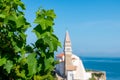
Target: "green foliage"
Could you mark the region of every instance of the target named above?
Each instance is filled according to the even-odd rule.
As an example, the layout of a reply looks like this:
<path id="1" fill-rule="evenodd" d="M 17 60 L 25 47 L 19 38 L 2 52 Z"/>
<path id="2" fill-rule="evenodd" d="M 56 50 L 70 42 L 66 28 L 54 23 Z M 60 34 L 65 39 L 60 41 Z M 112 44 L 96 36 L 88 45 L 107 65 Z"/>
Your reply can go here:
<path id="1" fill-rule="evenodd" d="M 95 76 L 99 78 L 104 74 L 102 73 L 94 73 Z"/>
<path id="2" fill-rule="evenodd" d="M 25 10 L 25 5 L 20 1 L 22 0 L 0 0 L 0 79 L 9 80 L 47 80 L 52 80 L 54 79 L 51 72 L 53 70 L 56 63 L 56 62 L 54 59 L 54 52 L 57 51 L 58 46 L 60 46 L 60 43 L 58 39 L 54 33 L 53 27 L 54 23 L 54 19 L 56 16 L 53 10 L 47 10 L 41 9 L 36 12 L 36 18 L 33 22 L 37 25 L 36 26 L 33 30 L 37 37 L 37 39 L 35 43 L 31 43 L 34 45 L 26 45 L 26 40 L 27 34 L 26 36 L 25 32 L 30 26 L 30 25 L 26 20 L 24 16 L 24 14 L 22 10 Z M 25 55 L 27 54 L 28 56 Z"/>
<path id="3" fill-rule="evenodd" d="M 37 36 L 37 40 L 34 45 L 34 50 L 37 54 L 38 56 L 37 58 L 39 62 L 37 63 L 41 64 L 38 66 L 41 67 L 40 71 L 36 73 L 41 74 L 38 76 L 39 75 L 33 77 L 36 79 L 36 78 L 40 78 L 40 80 L 45 79 L 53 80 L 53 77 L 51 76 L 51 72 L 54 68 L 55 64 L 54 57 L 54 51 L 57 51 L 57 47 L 60 46 L 60 42 L 59 42 L 57 37 L 53 34 L 53 28 L 54 22 L 53 22 L 55 17 L 57 16 L 55 15 L 53 10 L 48 10 L 40 9 L 42 10 L 38 10 L 36 14 L 36 18 L 34 22 L 35 23 L 37 24 L 35 28 L 34 27 L 33 31 L 36 35 Z"/>
<path id="4" fill-rule="evenodd" d="M 28 69 L 29 73 L 28 76 L 32 76 L 32 75 L 36 74 L 37 70 L 36 67 L 37 69 L 37 61 L 35 56 L 37 55 L 35 53 L 31 53 L 33 54 L 28 55 L 27 59 Z"/>
<path id="5" fill-rule="evenodd" d="M 92 73 L 92 78 L 89 79 L 92 80 L 96 80 L 95 77 L 99 80 L 99 78 L 103 75 L 105 75 L 101 72 L 99 73 Z"/>
<path id="6" fill-rule="evenodd" d="M 91 80 L 95 80 L 94 75 L 95 74 L 92 74 L 92 78 L 88 79 Z"/>

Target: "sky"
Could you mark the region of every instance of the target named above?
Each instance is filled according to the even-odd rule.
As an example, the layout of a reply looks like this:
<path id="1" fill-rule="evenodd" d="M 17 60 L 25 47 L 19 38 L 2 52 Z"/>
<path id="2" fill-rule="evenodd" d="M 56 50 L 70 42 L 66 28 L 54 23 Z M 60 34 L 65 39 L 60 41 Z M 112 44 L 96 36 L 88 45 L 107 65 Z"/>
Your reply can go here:
<path id="1" fill-rule="evenodd" d="M 36 38 L 34 34 L 30 31 L 34 28 L 35 24 L 34 26 L 33 22 L 35 18 L 35 12 L 41 7 L 45 9 L 54 9 L 55 12 L 57 16 L 55 20 L 54 31 L 55 35 L 56 34 L 60 41 L 62 45 L 63 46 L 65 35 L 66 29 L 67 31 L 68 29 L 72 44 L 73 53 L 80 56 L 97 57 L 120 57 L 120 0 L 33 0 L 35 1 L 29 0 L 21 0 L 25 3 L 26 7 L 25 15 L 27 19 L 27 21 L 31 23 L 33 27 L 29 28 L 26 33 L 28 34 L 27 41 L 28 44 L 35 42 Z M 57 53 L 59 53 L 63 51 L 63 47 L 62 48 L 59 48 Z"/>

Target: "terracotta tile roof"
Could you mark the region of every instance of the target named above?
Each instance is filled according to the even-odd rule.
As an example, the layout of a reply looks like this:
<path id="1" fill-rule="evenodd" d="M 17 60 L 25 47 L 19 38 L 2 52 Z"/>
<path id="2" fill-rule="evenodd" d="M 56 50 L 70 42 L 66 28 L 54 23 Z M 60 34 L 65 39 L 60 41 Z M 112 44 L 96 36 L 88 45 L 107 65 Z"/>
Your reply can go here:
<path id="1" fill-rule="evenodd" d="M 76 70 L 77 67 L 72 65 L 67 65 L 66 70 L 72 71 Z"/>
<path id="2" fill-rule="evenodd" d="M 56 56 L 56 57 L 61 58 L 64 56 L 64 53 L 61 53 Z"/>

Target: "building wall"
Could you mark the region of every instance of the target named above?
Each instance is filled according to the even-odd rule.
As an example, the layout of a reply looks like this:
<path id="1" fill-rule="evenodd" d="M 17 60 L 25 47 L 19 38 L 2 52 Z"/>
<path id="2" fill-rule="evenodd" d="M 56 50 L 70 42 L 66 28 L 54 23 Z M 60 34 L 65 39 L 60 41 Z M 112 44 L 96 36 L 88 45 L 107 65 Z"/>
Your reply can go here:
<path id="1" fill-rule="evenodd" d="M 85 79 L 88 80 L 91 78 L 92 78 L 92 73 L 90 72 L 86 72 L 86 74 Z"/>
<path id="2" fill-rule="evenodd" d="M 91 73 L 95 79 L 104 80 L 106 80 L 106 72 L 102 71 L 95 71 L 93 70 L 88 72 L 92 72 Z M 98 74 L 100 76 L 97 76 Z M 97 75 L 95 75 L 96 73 Z"/>
<path id="3" fill-rule="evenodd" d="M 60 63 L 56 65 L 56 69 L 57 73 L 58 73 L 62 76 L 64 76 L 64 61 L 60 62 Z M 56 59 L 61 61 L 61 59 L 59 58 Z"/>
<path id="4" fill-rule="evenodd" d="M 73 71 L 67 71 L 67 80 L 74 80 L 74 76 Z"/>
<path id="5" fill-rule="evenodd" d="M 77 58 L 71 62 L 73 62 L 73 65 L 77 66 L 75 71 L 73 71 L 74 75 L 74 79 L 76 80 L 80 79 L 78 80 L 89 80 L 87 79 L 91 78 L 91 73 L 86 73 L 84 66 L 81 59 L 75 55 L 71 56 L 75 58 Z"/>
<path id="6" fill-rule="evenodd" d="M 73 65 L 76 66 L 76 70 L 72 71 L 71 70 L 69 75 L 68 71 L 66 74 L 67 76 L 67 80 L 71 79 L 70 75 L 71 74 L 73 74 L 73 78 L 72 76 L 73 80 L 90 80 L 88 79 L 92 77 L 92 76 L 90 72 L 86 72 L 83 64 L 81 59 L 75 55 L 72 54 L 71 59 L 71 60 L 68 61 Z M 63 58 L 58 58 L 56 59 L 60 61 L 60 63 L 56 65 L 56 71 L 58 71 L 58 72 L 61 76 L 65 76 L 64 75 L 65 70 L 64 72 L 65 66 L 64 67 L 65 63 L 63 60 L 64 56 Z M 72 60 L 73 57 L 75 59 Z"/>

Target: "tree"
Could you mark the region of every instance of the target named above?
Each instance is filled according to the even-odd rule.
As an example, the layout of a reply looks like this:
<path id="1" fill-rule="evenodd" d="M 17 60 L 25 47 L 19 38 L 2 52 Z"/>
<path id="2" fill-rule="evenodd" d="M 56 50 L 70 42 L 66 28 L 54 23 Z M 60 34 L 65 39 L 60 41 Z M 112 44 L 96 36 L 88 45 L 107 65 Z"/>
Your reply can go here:
<path id="1" fill-rule="evenodd" d="M 53 27 L 54 23 L 54 20 L 56 16 L 53 10 L 49 10 L 39 9 L 36 13 L 36 18 L 33 22 L 37 25 L 36 26 L 33 30 L 37 37 L 37 39 L 35 43 L 32 43 L 32 47 L 31 45 L 26 45 L 26 40 L 27 34 L 26 36 L 25 31 L 30 27 L 30 23 L 27 22 L 25 17 L 24 16 L 23 10 L 25 10 L 25 6 L 23 2 L 20 1 L 22 0 L 0 0 L 0 76 L 1 74 L 0 79 L 5 80 L 29 80 L 33 79 L 36 80 L 45 80 L 43 79 L 52 80 L 53 78 L 51 72 L 54 68 L 56 62 L 54 59 L 54 52 L 57 51 L 57 47 L 60 46 L 60 43 L 58 39 L 54 33 Z M 25 55 L 27 54 L 28 56 Z"/>

